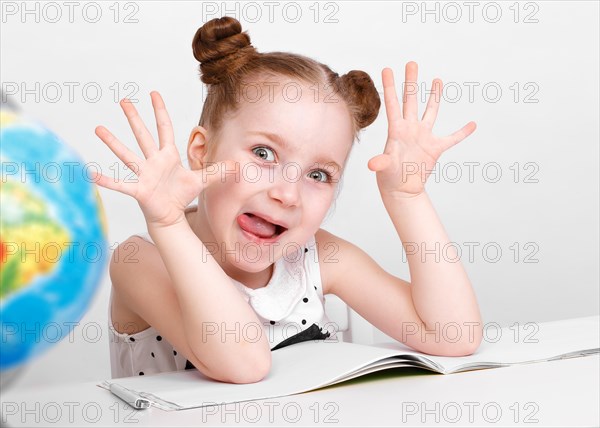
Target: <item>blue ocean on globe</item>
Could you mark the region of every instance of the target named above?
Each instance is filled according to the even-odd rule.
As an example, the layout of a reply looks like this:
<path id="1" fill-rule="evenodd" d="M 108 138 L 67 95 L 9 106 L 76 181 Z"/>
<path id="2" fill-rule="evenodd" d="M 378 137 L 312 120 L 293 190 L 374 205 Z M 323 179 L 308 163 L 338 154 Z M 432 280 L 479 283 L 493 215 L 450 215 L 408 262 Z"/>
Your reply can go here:
<path id="1" fill-rule="evenodd" d="M 0 112 L 0 154 L 2 179 L 0 185 L 0 262 L 1 266 L 0 303 L 2 343 L 0 349 L 0 371 L 10 370 L 26 363 L 67 336 L 75 329 L 88 309 L 102 279 L 108 260 L 107 230 L 103 208 L 96 185 L 92 181 L 86 164 L 76 152 L 45 127 L 4 107 Z"/>

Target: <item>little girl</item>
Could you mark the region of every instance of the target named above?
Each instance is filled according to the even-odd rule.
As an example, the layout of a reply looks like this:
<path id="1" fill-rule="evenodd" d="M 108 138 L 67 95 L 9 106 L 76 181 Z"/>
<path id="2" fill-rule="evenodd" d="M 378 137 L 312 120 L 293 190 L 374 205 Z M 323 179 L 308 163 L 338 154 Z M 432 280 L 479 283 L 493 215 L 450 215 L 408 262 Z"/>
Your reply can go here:
<path id="1" fill-rule="evenodd" d="M 376 119 L 381 102 L 371 79 L 365 72 L 355 70 L 340 76 L 323 64 L 303 56 L 283 52 L 258 53 L 236 19 L 225 17 L 206 22 L 193 38 L 193 54 L 200 63 L 201 79 L 210 88 L 198 126 L 192 128 L 187 148 L 190 169 L 182 167 L 168 113 L 158 92 L 150 93 L 158 130 L 158 148 L 133 105 L 124 99 L 121 105 L 145 158 L 138 157 L 101 125 L 95 133 L 137 176 L 136 182 L 116 182 L 98 173 L 94 178 L 99 185 L 135 197 L 144 215 L 148 233 L 135 234 L 120 245 L 110 261 L 112 287 L 109 320 L 112 376 L 121 377 L 195 368 L 212 379 L 233 383 L 256 383 L 269 373 L 272 351 L 306 340 L 336 340 L 336 329 L 324 312 L 324 295 L 334 293 L 381 331 L 420 352 L 450 356 L 468 355 L 478 348 L 483 333 L 477 300 L 463 266 L 449 250 L 444 257 L 424 257 L 419 253 L 407 253 L 412 283 L 388 274 L 361 249 L 319 227 L 333 202 L 349 153 L 358 133 Z M 386 67 L 382 73 L 388 132 L 384 153 L 369 160 L 368 167 L 376 173 L 379 191 L 401 242 L 420 242 L 425 249 L 442 248 L 450 241 L 423 187 L 440 154 L 475 131 L 473 121 L 447 138 L 432 135 L 443 84 L 436 78 L 422 121 L 417 119 L 417 95 L 406 88 L 417 81 L 417 63 L 411 62 L 407 65 L 402 112 L 399 107 L 392 71 Z M 198 205 L 189 206 L 198 197 Z"/>

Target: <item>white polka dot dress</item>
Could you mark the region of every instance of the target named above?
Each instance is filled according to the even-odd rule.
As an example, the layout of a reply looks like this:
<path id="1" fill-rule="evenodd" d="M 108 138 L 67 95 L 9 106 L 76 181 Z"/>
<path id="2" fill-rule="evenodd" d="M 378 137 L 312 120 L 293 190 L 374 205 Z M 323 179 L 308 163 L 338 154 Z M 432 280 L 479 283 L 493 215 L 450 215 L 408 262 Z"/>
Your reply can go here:
<path id="1" fill-rule="evenodd" d="M 316 245 L 313 237 L 303 248 L 280 259 L 275 263 L 272 277 L 266 286 L 258 289 L 251 289 L 232 279 L 234 284 L 256 313 L 262 325 L 263 332 L 269 341 L 272 351 L 307 340 L 316 340 L 337 341 L 337 326 L 327 318 L 324 308 L 325 300 L 323 293 Z M 140 332 L 131 335 L 117 332 L 113 326 L 111 317 L 112 295 L 111 296 L 108 311 L 109 343 L 112 378 L 154 374 L 162 372 L 194 369 L 193 365 L 181 354 L 152 326 Z M 135 234 L 153 244 L 151 237 L 146 233 Z"/>

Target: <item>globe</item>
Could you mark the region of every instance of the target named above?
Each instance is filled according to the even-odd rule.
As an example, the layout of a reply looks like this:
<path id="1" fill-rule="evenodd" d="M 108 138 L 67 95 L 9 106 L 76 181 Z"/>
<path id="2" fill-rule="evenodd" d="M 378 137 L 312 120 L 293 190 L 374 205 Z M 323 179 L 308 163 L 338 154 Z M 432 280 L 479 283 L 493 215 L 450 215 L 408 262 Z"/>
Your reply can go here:
<path id="1" fill-rule="evenodd" d="M 1 171 L 0 194 L 0 326 L 1 336 L 0 365 L 3 381 L 19 370 L 28 362 L 70 334 L 88 309 L 104 273 L 108 257 L 106 220 L 97 187 L 89 176 L 90 165 L 85 164 L 77 153 L 41 124 L 29 119 L 3 104 L 0 110 L 0 151 Z"/>

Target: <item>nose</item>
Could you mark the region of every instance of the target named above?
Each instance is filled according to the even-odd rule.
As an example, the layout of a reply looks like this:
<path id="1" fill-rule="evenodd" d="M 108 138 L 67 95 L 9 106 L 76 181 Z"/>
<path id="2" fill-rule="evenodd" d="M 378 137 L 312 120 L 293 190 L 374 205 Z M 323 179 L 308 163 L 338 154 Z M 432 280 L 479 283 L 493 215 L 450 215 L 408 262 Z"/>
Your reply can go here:
<path id="1" fill-rule="evenodd" d="M 299 206 L 301 200 L 299 187 L 301 184 L 301 179 L 291 179 L 282 175 L 277 177 L 270 187 L 268 193 L 269 197 L 279 202 L 285 207 Z"/>

